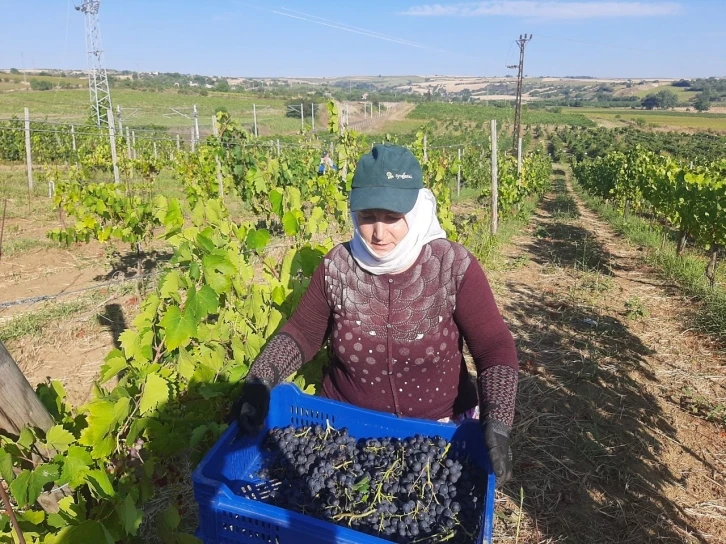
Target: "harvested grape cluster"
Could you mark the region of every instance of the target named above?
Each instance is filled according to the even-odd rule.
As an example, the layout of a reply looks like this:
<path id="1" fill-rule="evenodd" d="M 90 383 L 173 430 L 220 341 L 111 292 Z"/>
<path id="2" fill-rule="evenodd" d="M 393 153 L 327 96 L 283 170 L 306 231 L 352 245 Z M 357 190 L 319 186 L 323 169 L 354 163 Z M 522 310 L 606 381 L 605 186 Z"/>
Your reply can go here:
<path id="1" fill-rule="evenodd" d="M 358 531 L 399 543 L 449 542 L 457 544 L 472 544 L 479 529 L 487 476 L 483 470 L 464 460 L 457 460 L 448 441 L 438 437 L 355 439 L 344 429 L 338 430 L 317 426 L 298 428 L 272 428 L 264 443 L 268 461 L 259 476 L 280 483 L 264 502 L 353 528 Z"/>

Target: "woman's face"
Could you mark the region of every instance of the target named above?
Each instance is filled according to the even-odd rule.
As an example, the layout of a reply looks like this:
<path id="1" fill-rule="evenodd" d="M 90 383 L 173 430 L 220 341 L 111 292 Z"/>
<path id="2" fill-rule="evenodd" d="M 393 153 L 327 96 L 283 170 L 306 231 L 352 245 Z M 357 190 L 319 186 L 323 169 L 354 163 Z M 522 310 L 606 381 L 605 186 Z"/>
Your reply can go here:
<path id="1" fill-rule="evenodd" d="M 394 249 L 407 233 L 409 229 L 404 214 L 385 210 L 370 209 L 356 212 L 359 229 L 361 236 L 371 249 L 379 256 L 384 256 Z"/>

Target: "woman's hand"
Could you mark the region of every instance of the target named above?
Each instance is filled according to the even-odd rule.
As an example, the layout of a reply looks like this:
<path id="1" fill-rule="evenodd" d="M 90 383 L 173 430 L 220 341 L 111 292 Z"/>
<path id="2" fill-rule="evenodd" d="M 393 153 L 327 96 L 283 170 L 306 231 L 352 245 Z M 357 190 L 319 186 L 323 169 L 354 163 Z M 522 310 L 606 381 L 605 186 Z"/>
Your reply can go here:
<path id="1" fill-rule="evenodd" d="M 243 390 L 233 409 L 233 415 L 236 419 L 238 423 L 238 435 L 253 435 L 258 433 L 263 425 L 269 410 L 271 387 L 266 381 L 258 378 L 252 378 L 245 382 Z"/>
<path id="2" fill-rule="evenodd" d="M 484 440 L 492 467 L 497 479 L 497 485 L 501 486 L 512 477 L 512 455 L 510 445 L 510 427 L 499 421 L 492 419 L 487 419 L 484 423 Z"/>

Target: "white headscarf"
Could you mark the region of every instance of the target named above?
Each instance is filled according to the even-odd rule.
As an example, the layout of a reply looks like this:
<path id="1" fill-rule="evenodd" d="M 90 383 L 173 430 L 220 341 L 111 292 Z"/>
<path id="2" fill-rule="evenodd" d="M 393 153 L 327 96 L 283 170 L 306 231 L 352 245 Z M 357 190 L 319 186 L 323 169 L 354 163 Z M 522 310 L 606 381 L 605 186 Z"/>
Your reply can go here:
<path id="1" fill-rule="evenodd" d="M 372 250 L 361 236 L 357 219 L 357 212 L 351 212 L 354 229 L 354 235 L 350 245 L 353 258 L 365 270 L 375 275 L 387 274 L 401 272 L 413 264 L 418 257 L 424 245 L 435 239 L 446 238 L 446 234 L 441 227 L 436 215 L 436 200 L 432 192 L 426 188 L 421 188 L 417 200 L 413 208 L 405 216 L 409 231 L 404 237 L 390 252 L 383 256 L 379 256 Z"/>

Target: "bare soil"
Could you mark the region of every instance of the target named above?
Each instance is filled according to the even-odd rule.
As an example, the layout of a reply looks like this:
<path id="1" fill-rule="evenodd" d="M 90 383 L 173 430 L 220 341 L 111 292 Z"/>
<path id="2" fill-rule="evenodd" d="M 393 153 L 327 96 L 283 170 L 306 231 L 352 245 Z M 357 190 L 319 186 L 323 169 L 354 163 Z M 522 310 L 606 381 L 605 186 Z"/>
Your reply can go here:
<path id="1" fill-rule="evenodd" d="M 559 190 L 545 198 L 526 231 L 504 249 L 509 265 L 504 271 L 490 273 L 501 310 L 517 340 L 522 368 L 513 441 L 515 476 L 498 494 L 494 542 L 549 543 L 642 543 L 649 542 L 726 543 L 726 433 L 723 428 L 704 419 L 704 412 L 693 408 L 694 397 L 713 405 L 726 402 L 726 357 L 722 347 L 684 326 L 694 306 L 641 261 L 642 248 L 631 246 L 581 203 L 565 181 L 565 170 L 559 170 Z M 520 488 L 523 493 L 523 505 L 520 511 Z"/>

